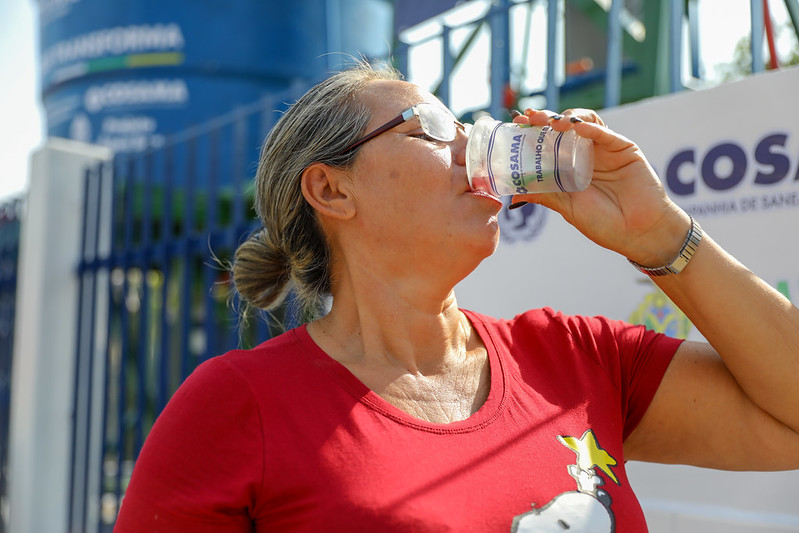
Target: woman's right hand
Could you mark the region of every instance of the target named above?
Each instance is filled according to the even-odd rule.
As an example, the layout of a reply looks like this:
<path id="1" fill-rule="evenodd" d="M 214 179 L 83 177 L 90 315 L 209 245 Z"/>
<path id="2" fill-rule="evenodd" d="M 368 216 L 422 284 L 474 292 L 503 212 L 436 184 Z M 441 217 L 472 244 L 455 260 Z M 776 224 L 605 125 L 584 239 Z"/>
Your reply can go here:
<path id="1" fill-rule="evenodd" d="M 570 109 L 561 114 L 527 109 L 524 114 L 514 117 L 515 123 L 552 127 L 556 132 L 574 129 L 577 134 L 594 142 L 594 171 L 592 181 L 587 190 L 571 193 L 561 192 L 514 195 L 512 202 L 524 201 L 540 204 L 559 212 L 565 219 L 590 239 L 601 246 L 613 250 L 642 265 L 655 267 L 667 264 L 676 256 L 690 228 L 690 218 L 667 195 L 658 177 L 638 146 L 630 140 L 607 127 L 595 111 L 584 109 Z"/>

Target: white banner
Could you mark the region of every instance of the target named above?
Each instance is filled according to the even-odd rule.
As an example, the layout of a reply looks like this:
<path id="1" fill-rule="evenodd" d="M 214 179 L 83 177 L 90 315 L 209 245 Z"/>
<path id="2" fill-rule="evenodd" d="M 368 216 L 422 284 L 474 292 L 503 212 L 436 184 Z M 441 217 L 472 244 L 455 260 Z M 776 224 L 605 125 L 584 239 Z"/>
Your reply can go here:
<path id="1" fill-rule="evenodd" d="M 609 126 L 638 143 L 657 172 L 673 200 L 698 219 L 707 233 L 752 270 L 796 302 L 799 297 L 799 247 L 793 233 L 799 226 L 799 109 L 795 102 L 799 91 L 799 68 L 759 75 L 711 89 L 659 97 L 601 112 Z M 514 211 L 501 211 L 502 241 L 497 252 L 458 287 L 459 305 L 506 318 L 532 307 L 550 306 L 568 313 L 605 316 L 649 324 L 674 336 L 701 338 L 679 312 L 666 303 L 649 278 L 635 271 L 623 258 L 593 244 L 562 220 L 561 216 L 538 206 L 529 205 Z"/>

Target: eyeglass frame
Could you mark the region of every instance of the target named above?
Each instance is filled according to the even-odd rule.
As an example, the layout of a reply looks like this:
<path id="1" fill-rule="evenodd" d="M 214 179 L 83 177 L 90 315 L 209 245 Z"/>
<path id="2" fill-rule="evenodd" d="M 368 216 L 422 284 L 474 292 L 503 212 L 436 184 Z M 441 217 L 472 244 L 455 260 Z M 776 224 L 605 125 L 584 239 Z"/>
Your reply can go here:
<path id="1" fill-rule="evenodd" d="M 428 102 L 421 102 L 412 106 L 381 126 L 377 128 L 346 148 L 340 151 L 337 155 L 342 155 L 351 151 L 380 135 L 409 120 L 416 116 L 419 116 L 418 106 L 423 105 L 435 106 Z M 453 140 L 457 137 L 457 128 L 460 127 L 462 131 L 466 131 L 466 126 L 462 123 L 448 110 L 445 111 L 452 117 L 455 127 L 455 136 L 450 139 L 442 139 L 434 136 L 425 130 L 420 118 L 420 125 L 427 135 L 437 140 L 444 142 L 449 142 Z"/>

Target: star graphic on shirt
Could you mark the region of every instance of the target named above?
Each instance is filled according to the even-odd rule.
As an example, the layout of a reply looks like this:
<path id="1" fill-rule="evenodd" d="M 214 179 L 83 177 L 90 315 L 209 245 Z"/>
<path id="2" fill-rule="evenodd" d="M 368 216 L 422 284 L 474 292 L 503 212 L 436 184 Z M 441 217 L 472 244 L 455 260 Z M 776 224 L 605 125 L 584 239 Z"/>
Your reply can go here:
<path id="1" fill-rule="evenodd" d="M 610 454 L 600 447 L 593 432 L 590 428 L 579 438 L 568 436 L 557 436 L 559 441 L 577 454 L 577 465 L 580 470 L 586 471 L 595 466 L 607 474 L 618 486 L 619 480 L 610 468 L 619 464 Z"/>

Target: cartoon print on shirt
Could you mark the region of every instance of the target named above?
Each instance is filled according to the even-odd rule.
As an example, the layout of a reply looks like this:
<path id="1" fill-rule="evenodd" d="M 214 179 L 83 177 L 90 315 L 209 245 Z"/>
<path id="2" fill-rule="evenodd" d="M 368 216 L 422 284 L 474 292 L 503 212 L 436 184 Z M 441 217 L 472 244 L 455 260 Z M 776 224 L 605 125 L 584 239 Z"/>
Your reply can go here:
<path id="1" fill-rule="evenodd" d="M 606 482 L 597 474 L 597 468 L 618 485 L 619 481 L 612 468 L 619 463 L 599 445 L 593 432 L 590 428 L 579 438 L 568 436 L 557 436 L 558 441 L 576 453 L 576 464 L 566 466 L 567 470 L 577 483 L 577 490 L 563 493 L 557 496 L 545 506 L 537 509 L 533 503 L 533 510 L 514 517 L 511 533 L 561 533 L 565 531 L 572 533 L 613 533 L 615 529 L 615 521 L 611 506 L 610 494 L 599 488 Z"/>

